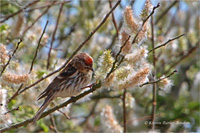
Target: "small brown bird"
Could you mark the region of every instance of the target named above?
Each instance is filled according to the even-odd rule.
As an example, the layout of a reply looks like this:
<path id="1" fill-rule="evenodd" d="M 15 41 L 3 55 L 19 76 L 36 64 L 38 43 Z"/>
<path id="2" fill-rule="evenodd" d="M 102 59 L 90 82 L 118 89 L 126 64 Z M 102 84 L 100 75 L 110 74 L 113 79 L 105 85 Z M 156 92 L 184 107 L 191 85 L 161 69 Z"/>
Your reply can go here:
<path id="1" fill-rule="evenodd" d="M 85 87 L 90 83 L 92 75 L 93 69 L 93 60 L 91 56 L 86 53 L 81 53 L 77 55 L 76 55 L 68 65 L 61 71 L 59 75 L 55 77 L 55 78 L 41 94 L 39 95 L 38 100 L 39 100 L 45 97 L 45 101 L 44 102 L 37 112 L 34 117 L 34 123 L 39 119 L 42 113 L 50 103 L 51 101 L 57 97 L 69 97 L 74 96 L 80 93 L 82 89 L 81 88 Z"/>

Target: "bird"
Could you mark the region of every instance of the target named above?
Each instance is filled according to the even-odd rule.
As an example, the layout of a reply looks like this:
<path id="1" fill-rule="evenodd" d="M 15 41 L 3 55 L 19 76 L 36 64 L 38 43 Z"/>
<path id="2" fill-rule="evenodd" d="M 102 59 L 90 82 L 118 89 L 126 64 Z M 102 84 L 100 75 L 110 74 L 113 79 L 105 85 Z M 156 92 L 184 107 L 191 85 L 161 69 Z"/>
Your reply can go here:
<path id="1" fill-rule="evenodd" d="M 82 90 L 82 88 L 86 87 L 91 81 L 93 71 L 94 73 L 93 66 L 93 59 L 89 54 L 85 53 L 81 53 L 77 55 L 76 55 L 66 66 L 54 79 L 42 93 L 38 96 L 38 100 L 45 98 L 44 102 L 36 113 L 33 118 L 33 123 L 37 123 L 36 122 L 40 117 L 43 112 L 51 102 L 53 100 L 57 97 L 63 97 L 61 98 L 68 97 L 72 97 L 78 95 Z"/>

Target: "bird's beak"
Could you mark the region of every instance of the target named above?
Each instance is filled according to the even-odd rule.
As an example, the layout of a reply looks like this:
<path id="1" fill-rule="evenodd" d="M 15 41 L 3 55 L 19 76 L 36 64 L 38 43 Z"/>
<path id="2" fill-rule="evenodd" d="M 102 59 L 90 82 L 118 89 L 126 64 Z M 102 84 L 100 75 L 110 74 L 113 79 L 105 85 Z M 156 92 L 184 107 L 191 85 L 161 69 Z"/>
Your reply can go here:
<path id="1" fill-rule="evenodd" d="M 94 69 L 92 68 L 89 69 L 93 72 L 94 72 Z"/>

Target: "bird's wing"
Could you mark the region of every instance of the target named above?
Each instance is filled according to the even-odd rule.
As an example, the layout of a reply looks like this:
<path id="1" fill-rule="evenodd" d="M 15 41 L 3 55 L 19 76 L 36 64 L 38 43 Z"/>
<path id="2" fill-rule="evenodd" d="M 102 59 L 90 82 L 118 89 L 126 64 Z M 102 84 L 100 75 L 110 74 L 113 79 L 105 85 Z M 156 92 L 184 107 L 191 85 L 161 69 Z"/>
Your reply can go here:
<path id="1" fill-rule="evenodd" d="M 65 69 L 56 77 L 55 78 L 43 92 L 38 96 L 38 100 L 39 100 L 44 97 L 48 95 L 50 92 L 51 91 L 53 91 L 55 87 L 59 86 L 60 83 L 62 83 L 62 81 L 67 79 L 71 77 L 71 75 L 72 77 L 75 72 L 76 74 L 77 69 L 70 64 L 68 65 L 67 65 Z"/>

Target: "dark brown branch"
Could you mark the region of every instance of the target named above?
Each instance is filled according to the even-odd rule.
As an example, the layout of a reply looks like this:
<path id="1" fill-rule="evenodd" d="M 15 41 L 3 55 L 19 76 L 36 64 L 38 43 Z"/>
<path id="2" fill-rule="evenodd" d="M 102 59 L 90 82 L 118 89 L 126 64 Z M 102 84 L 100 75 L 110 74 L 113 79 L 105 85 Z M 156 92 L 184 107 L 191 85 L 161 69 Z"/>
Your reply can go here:
<path id="1" fill-rule="evenodd" d="M 49 69 L 50 61 L 51 51 L 53 47 L 54 39 L 55 41 L 55 36 L 57 29 L 59 21 L 61 14 L 64 4 L 61 4 L 61 5 L 57 19 L 55 28 L 52 36 L 52 40 L 50 46 L 49 53 L 48 54 L 47 65 L 47 69 Z"/>
<path id="2" fill-rule="evenodd" d="M 22 83 L 18 89 L 14 94 L 12 97 L 7 100 L 7 103 L 10 103 L 12 99 L 13 99 L 17 96 L 19 91 L 20 91 L 24 84 Z"/>
<path id="3" fill-rule="evenodd" d="M 8 111 L 5 113 L 3 114 L 5 115 L 14 111 L 19 110 L 19 107 L 17 107 L 13 109 Z"/>
<path id="4" fill-rule="evenodd" d="M 166 42 L 165 43 L 158 46 L 149 51 L 148 54 L 153 51 L 168 44 L 168 43 L 181 37 L 185 35 L 186 34 L 181 34 L 183 35 L 180 35 L 174 38 L 170 39 Z"/>
<path id="5" fill-rule="evenodd" d="M 160 5 L 160 3 L 158 3 L 157 6 L 153 7 L 153 8 L 152 12 L 148 15 L 146 19 L 144 19 L 141 27 L 135 36 L 132 42 L 132 44 L 134 44 L 136 40 L 137 37 L 142 30 L 144 25 L 149 18 L 154 14 L 155 9 L 157 9 Z"/>
<path id="6" fill-rule="evenodd" d="M 47 12 L 51 6 L 51 5 L 47 7 L 46 10 L 35 19 L 30 26 L 29 26 L 24 30 L 22 35 L 23 35 L 36 23 L 43 15 L 47 13 Z M 54 2 L 56 1 L 52 2 L 52 5 Z"/>
<path id="7" fill-rule="evenodd" d="M 175 0 L 170 6 L 159 15 L 157 21 L 156 19 L 155 25 L 160 21 L 171 8 L 179 1 L 177 0 Z"/>
<path id="8" fill-rule="evenodd" d="M 164 79 L 165 79 L 171 76 L 176 72 L 178 71 L 176 70 L 175 69 L 172 73 L 165 77 L 161 78 L 160 79 L 155 81 L 149 82 L 144 83 L 139 86 L 140 87 L 144 86 L 144 85 L 157 83 L 163 80 Z"/>
<path id="9" fill-rule="evenodd" d="M 95 101 L 91 110 L 89 114 L 87 114 L 89 115 L 85 117 L 85 120 L 79 125 L 82 126 L 85 122 L 86 124 L 88 120 L 93 113 L 94 115 L 94 113 L 99 101 L 99 99 L 95 100 Z"/>
<path id="10" fill-rule="evenodd" d="M 40 43 L 44 34 L 49 21 L 47 19 L 47 21 L 44 28 L 42 33 L 39 39 L 37 47 L 35 53 L 34 58 L 33 58 L 29 72 L 29 74 L 30 74 L 33 68 L 33 65 L 35 60 L 37 56 L 38 51 L 40 46 Z"/>
<path id="11" fill-rule="evenodd" d="M 19 45 L 22 41 L 21 38 L 17 45 L 12 54 L 9 58 L 8 62 L 5 64 L 1 72 L 0 76 L 2 76 L 2 75 L 6 68 L 9 64 L 12 58 L 16 52 L 19 46 Z"/>
<path id="12" fill-rule="evenodd" d="M 169 72 L 169 71 L 177 65 L 184 59 L 187 57 L 198 48 L 198 44 L 197 46 L 190 49 L 187 54 L 183 55 L 179 60 L 172 65 L 170 67 L 166 72 L 163 73 L 165 74 Z"/>
<path id="13" fill-rule="evenodd" d="M 47 21 L 44 28 L 42 33 L 39 39 L 37 47 L 35 53 L 34 58 L 33 58 L 29 72 L 29 74 L 30 74 L 33 68 L 33 65 L 35 60 L 37 56 L 37 54 L 40 44 L 42 38 L 44 33 L 45 33 L 45 31 L 49 21 Z M 8 99 L 8 103 L 18 95 L 19 95 L 19 93 L 22 87 L 23 87 L 23 82 L 18 89 L 12 97 Z"/>
<path id="14" fill-rule="evenodd" d="M 52 126 L 49 127 L 56 133 L 58 133 L 58 131 L 56 125 L 55 120 L 53 116 L 53 115 L 50 114 L 50 119 Z"/>
<path id="15" fill-rule="evenodd" d="M 111 43 L 108 47 L 107 49 L 112 49 L 112 48 L 114 45 L 116 41 L 117 36 L 118 38 L 117 34 L 115 34 L 112 39 Z M 120 21 L 118 28 L 119 26 L 118 30 L 120 31 L 120 29 L 121 29 L 123 24 L 123 20 L 121 20 L 121 23 Z"/>
<path id="16" fill-rule="evenodd" d="M 115 62 L 114 60 L 112 67 L 110 71 L 107 75 L 106 78 L 109 77 L 110 74 L 116 70 L 116 63 L 118 62 L 118 58 L 123 48 L 126 44 L 130 38 L 131 37 L 130 34 L 124 43 L 120 48 L 120 49 L 115 58 Z"/>
<path id="17" fill-rule="evenodd" d="M 127 126 L 126 121 L 126 92 L 127 92 L 126 88 L 124 88 L 123 97 L 122 96 L 123 108 L 123 123 L 124 133 L 126 133 L 126 124 Z"/>
<path id="18" fill-rule="evenodd" d="M 25 12 L 29 12 L 33 11 L 37 9 L 46 8 L 46 7 L 58 5 L 63 4 L 70 2 L 71 1 L 64 1 L 62 2 L 57 2 L 53 4 L 52 3 L 50 4 L 45 5 L 33 8 L 26 10 L 25 11 Z"/>
<path id="19" fill-rule="evenodd" d="M 152 119 L 152 123 L 151 127 L 152 125 L 152 130 L 156 129 L 155 128 L 155 123 L 154 125 L 155 121 L 156 108 L 157 98 L 157 87 L 155 83 L 153 83 L 152 88 L 153 99 L 152 102 L 153 100 L 152 105 L 152 116 L 151 121 Z M 153 18 L 154 18 L 152 15 L 151 20 L 151 29 L 152 29 L 151 31 L 152 37 L 151 36 L 152 46 L 153 50 L 155 46 L 154 39 L 154 27 Z M 153 51 L 153 64 L 154 68 L 157 68 L 156 67 L 156 58 L 155 51 Z M 154 78 L 156 75 L 156 69 L 155 69 L 154 69 L 153 74 Z"/>
<path id="20" fill-rule="evenodd" d="M 44 77 L 43 77 L 32 84 L 26 87 L 18 93 L 21 93 L 37 84 L 45 79 L 58 72 L 66 66 L 69 62 L 76 54 L 87 42 L 94 34 L 106 21 L 109 16 L 119 4 L 121 1 L 122 0 L 118 0 L 118 1 L 112 9 L 108 12 L 104 18 L 100 23 L 94 30 L 95 31 L 92 31 L 85 41 L 82 42 L 79 46 L 69 58 L 60 68 L 47 75 Z"/>
<path id="21" fill-rule="evenodd" d="M 65 113 L 60 110 L 56 110 L 59 112 L 64 115 L 66 119 L 72 119 L 70 117 L 65 114 Z"/>
<path id="22" fill-rule="evenodd" d="M 27 8 L 35 4 L 41 0 L 36 0 L 32 2 L 31 2 L 23 8 L 14 13 L 7 16 L 4 20 L 0 21 L 0 23 L 2 23 L 9 19 L 9 18 L 13 17 L 21 12 Z"/>
<path id="23" fill-rule="evenodd" d="M 113 11 L 112 13 L 112 19 L 114 26 L 116 30 L 117 37 L 119 37 L 119 32 L 116 22 Z M 112 9 L 112 4 L 111 0 L 109 0 L 110 9 L 111 7 Z"/>
<path id="24" fill-rule="evenodd" d="M 65 51 L 63 49 L 53 48 L 52 49 L 52 50 L 59 51 Z M 50 47 L 45 45 L 46 44 L 41 44 L 41 46 L 45 47 L 50 49 Z"/>
<path id="25" fill-rule="evenodd" d="M 59 110 L 59 109 L 67 106 L 68 104 L 73 103 L 84 97 L 89 94 L 95 91 L 99 88 L 101 87 L 101 83 L 97 83 L 99 84 L 95 84 L 90 90 L 86 91 L 75 97 L 70 98 L 70 99 L 63 103 L 54 107 L 54 108 L 48 110 L 42 113 L 41 117 L 39 119 L 43 118 L 57 110 Z M 28 119 L 22 122 L 15 124 L 9 126 L 4 128 L 0 129 L 0 133 L 1 132 L 9 131 L 9 130 L 18 128 L 26 125 L 32 122 L 33 122 L 34 118 L 29 118 L 31 119 Z"/>

